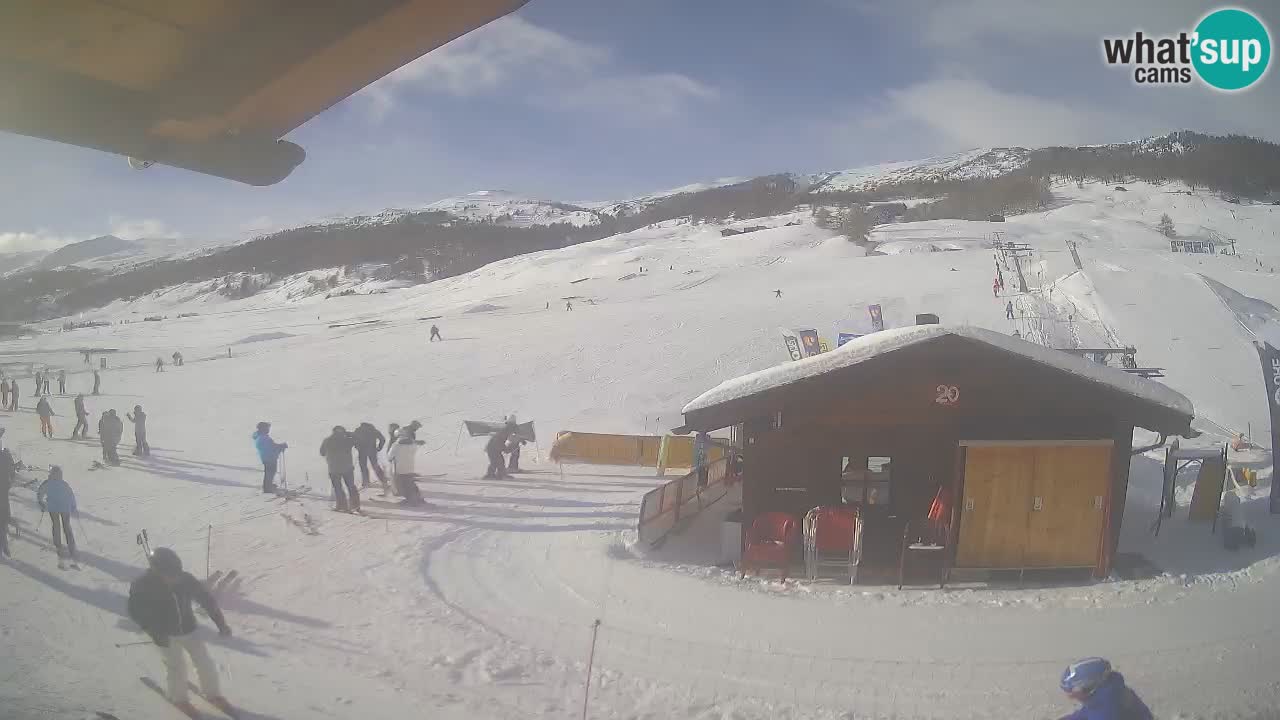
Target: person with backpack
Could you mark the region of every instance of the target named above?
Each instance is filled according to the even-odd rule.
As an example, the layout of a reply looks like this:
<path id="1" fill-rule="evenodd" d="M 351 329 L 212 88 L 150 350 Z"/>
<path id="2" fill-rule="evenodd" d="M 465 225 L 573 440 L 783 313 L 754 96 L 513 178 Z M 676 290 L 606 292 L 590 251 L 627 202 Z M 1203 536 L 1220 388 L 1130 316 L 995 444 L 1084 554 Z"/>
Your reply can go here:
<path id="1" fill-rule="evenodd" d="M 36 412 L 39 418 L 41 434 L 48 439 L 52 439 L 54 431 L 51 418 L 54 414 L 47 396 L 41 396 L 36 406 Z"/>
<path id="2" fill-rule="evenodd" d="M 146 425 L 147 415 L 143 410 L 141 405 L 135 405 L 132 413 L 127 413 L 126 418 L 134 424 L 135 436 L 135 447 L 132 453 L 136 456 L 146 457 L 150 455 L 150 449 L 147 440 L 147 434 Z"/>
<path id="3" fill-rule="evenodd" d="M 196 668 L 202 696 L 229 716 L 236 717 L 236 712 L 223 695 L 217 670 L 198 627 L 192 605 L 194 601 L 204 609 L 222 636 L 230 636 L 232 632 L 215 599 L 206 586 L 183 568 L 180 558 L 170 548 L 158 547 L 149 556 L 149 569 L 130 584 L 127 613 L 148 635 L 159 649 L 166 667 L 168 699 L 183 712 L 193 717 L 199 717 L 198 711 L 190 702 L 187 675 L 187 655 L 191 658 Z"/>
<path id="4" fill-rule="evenodd" d="M 356 439 L 342 426 L 334 426 L 331 434 L 322 441 L 319 452 L 325 459 L 334 494 L 337 512 L 360 512 L 360 497 L 354 482 L 354 465 L 351 452 L 356 448 Z M 344 495 L 344 483 L 346 491 Z"/>
<path id="5" fill-rule="evenodd" d="M 362 487 L 371 487 L 369 467 L 371 465 L 385 491 L 388 485 L 386 476 L 378 460 L 378 456 L 386 446 L 387 439 L 375 426 L 367 422 L 363 422 L 351 433 L 355 439 L 362 479 Z"/>
<path id="6" fill-rule="evenodd" d="M 0 555 L 7 557 L 12 557 L 8 542 L 11 519 L 10 494 L 12 483 L 16 476 L 16 465 L 11 454 L 7 448 L 0 447 Z"/>
<path id="7" fill-rule="evenodd" d="M 76 560 L 76 543 L 71 524 L 71 516 L 77 509 L 75 496 L 73 491 L 63 478 L 63 472 L 60 466 L 51 466 L 47 479 L 37 489 L 37 502 L 42 512 L 47 512 L 50 517 L 53 540 L 60 564 L 64 555 L 62 535 L 66 537 L 66 553 L 74 564 Z"/>
<path id="8" fill-rule="evenodd" d="M 1114 670 L 1108 661 L 1099 657 L 1090 657 L 1068 665 L 1061 678 L 1060 687 L 1070 698 L 1081 704 L 1078 709 L 1065 716 L 1060 720 L 1154 720 L 1149 708 L 1125 682 L 1123 676 Z"/>
<path id="9" fill-rule="evenodd" d="M 276 443 L 270 436 L 271 423 L 265 422 L 259 422 L 252 437 L 264 469 L 262 492 L 267 493 L 274 493 L 278 491 L 273 481 L 277 471 L 279 455 L 288 448 L 288 443 Z"/>

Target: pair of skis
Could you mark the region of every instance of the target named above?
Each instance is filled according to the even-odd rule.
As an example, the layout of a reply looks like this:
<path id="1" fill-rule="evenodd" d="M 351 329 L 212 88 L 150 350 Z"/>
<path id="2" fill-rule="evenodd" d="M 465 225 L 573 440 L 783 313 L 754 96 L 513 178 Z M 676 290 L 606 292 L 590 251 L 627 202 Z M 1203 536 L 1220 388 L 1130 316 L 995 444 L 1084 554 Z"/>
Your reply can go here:
<path id="1" fill-rule="evenodd" d="M 202 711 L 192 704 L 190 708 L 184 708 L 172 702 L 165 691 L 154 679 L 143 675 L 140 679 L 143 684 L 158 694 L 167 702 L 177 710 L 193 720 L 204 720 L 210 714 Z M 193 684 L 189 684 L 190 697 L 199 699 L 210 708 L 212 708 L 215 716 L 224 716 L 233 720 L 241 720 L 243 716 L 240 711 L 228 704 L 219 705 L 202 695 Z"/>

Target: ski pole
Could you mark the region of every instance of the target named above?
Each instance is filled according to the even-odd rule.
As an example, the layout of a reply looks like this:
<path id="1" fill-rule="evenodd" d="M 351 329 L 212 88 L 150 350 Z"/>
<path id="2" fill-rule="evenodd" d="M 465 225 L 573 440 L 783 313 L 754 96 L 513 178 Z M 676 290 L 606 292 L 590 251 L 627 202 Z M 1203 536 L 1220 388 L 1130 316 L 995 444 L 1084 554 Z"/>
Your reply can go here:
<path id="1" fill-rule="evenodd" d="M 123 648 L 128 647 L 146 645 L 150 645 L 154 643 L 151 641 L 137 641 L 139 642 L 119 643 L 115 643 L 115 648 Z"/>
<path id="2" fill-rule="evenodd" d="M 81 520 L 77 509 L 75 514 L 75 518 L 77 526 L 81 533 L 82 538 L 87 542 L 87 533 L 83 529 L 83 525 Z"/>

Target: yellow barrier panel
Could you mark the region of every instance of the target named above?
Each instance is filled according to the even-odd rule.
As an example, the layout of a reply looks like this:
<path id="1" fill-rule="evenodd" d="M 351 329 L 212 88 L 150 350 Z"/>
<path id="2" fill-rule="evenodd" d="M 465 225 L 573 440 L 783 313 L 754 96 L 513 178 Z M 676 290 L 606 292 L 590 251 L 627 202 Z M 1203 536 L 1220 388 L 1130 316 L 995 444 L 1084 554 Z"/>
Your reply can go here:
<path id="1" fill-rule="evenodd" d="M 621 466 L 689 468 L 693 466 L 693 436 L 665 436 L 665 458 L 660 457 L 664 445 L 662 436 L 643 436 L 588 433 L 562 431 L 557 436 L 550 453 L 551 461 L 561 463 L 596 464 Z M 707 461 L 712 462 L 724 456 L 723 448 L 714 445 L 709 447 Z"/>

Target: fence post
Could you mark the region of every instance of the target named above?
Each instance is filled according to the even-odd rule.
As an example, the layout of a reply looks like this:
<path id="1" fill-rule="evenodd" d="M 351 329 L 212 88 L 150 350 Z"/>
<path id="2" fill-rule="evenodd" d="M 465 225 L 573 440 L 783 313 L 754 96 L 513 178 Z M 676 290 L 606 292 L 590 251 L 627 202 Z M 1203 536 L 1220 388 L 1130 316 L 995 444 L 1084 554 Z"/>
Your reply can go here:
<path id="1" fill-rule="evenodd" d="M 592 623 L 592 633 L 584 687 L 582 712 L 581 716 L 582 720 L 587 720 L 588 714 L 589 693 L 595 653 L 599 628 L 601 624 L 601 620 L 597 619 Z"/>

